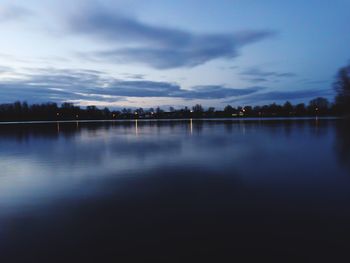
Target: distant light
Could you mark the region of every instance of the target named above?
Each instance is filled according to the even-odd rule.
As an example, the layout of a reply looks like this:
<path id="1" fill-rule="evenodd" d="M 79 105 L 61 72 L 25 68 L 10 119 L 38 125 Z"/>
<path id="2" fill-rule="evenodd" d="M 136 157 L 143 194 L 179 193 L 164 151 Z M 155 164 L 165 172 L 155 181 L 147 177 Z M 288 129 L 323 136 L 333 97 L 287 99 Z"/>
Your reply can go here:
<path id="1" fill-rule="evenodd" d="M 76 118 L 79 118 L 79 115 L 76 115 Z"/>
<path id="2" fill-rule="evenodd" d="M 193 113 L 193 110 L 189 111 L 192 113 Z"/>
<path id="3" fill-rule="evenodd" d="M 59 116 L 59 113 L 56 113 L 57 116 Z"/>

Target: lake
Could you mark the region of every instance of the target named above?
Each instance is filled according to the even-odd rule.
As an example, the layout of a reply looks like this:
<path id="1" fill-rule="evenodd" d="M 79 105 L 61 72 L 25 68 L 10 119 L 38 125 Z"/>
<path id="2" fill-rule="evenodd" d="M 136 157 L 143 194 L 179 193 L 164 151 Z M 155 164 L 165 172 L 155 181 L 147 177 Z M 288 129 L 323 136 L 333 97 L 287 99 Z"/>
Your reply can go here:
<path id="1" fill-rule="evenodd" d="M 292 262 L 326 260 L 333 262 L 349 262 L 350 228 L 350 124 L 336 119 L 242 120 L 186 120 L 138 121 L 2 124 L 0 130 L 0 262 L 145 262 L 150 258 L 154 262 L 198 262 L 205 260 L 219 262 L 275 260 L 281 262 Z"/>

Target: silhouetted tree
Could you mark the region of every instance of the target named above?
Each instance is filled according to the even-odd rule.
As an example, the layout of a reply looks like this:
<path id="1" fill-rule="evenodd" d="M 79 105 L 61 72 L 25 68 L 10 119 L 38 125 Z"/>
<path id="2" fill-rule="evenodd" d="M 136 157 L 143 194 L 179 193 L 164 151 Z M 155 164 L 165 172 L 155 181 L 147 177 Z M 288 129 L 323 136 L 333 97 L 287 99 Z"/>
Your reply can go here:
<path id="1" fill-rule="evenodd" d="M 307 112 L 306 107 L 304 103 L 299 103 L 301 104 L 297 104 L 295 107 L 295 114 L 298 116 L 302 116 L 306 115 Z"/>
<path id="2" fill-rule="evenodd" d="M 245 106 L 243 109 L 244 115 L 250 116 L 253 115 L 253 108 L 250 106 Z"/>
<path id="3" fill-rule="evenodd" d="M 223 116 L 226 117 L 231 117 L 235 114 L 237 114 L 237 110 L 230 105 L 227 105 L 224 109 Z"/>
<path id="4" fill-rule="evenodd" d="M 209 107 L 208 109 L 208 113 L 214 113 L 215 112 L 215 108 L 213 107 Z"/>
<path id="5" fill-rule="evenodd" d="M 109 119 L 110 117 L 111 112 L 110 111 L 106 106 L 103 110 L 103 115 L 105 119 Z"/>
<path id="6" fill-rule="evenodd" d="M 247 105 L 248 106 L 234 108 L 229 105 L 222 110 L 217 110 L 213 107 L 209 107 L 206 112 L 200 104 L 195 105 L 192 113 L 187 106 L 179 110 L 171 109 L 171 111 L 165 112 L 159 107 L 155 110 L 151 107 L 147 112 L 140 108 L 133 110 L 124 108 L 120 111 L 111 111 L 108 108 L 100 109 L 95 106 L 87 106 L 85 109 L 75 106 L 71 103 L 64 103 L 59 107 L 54 103 L 35 104 L 29 105 L 25 102 L 22 103 L 18 101 L 13 103 L 4 104 L 0 104 L 0 121 L 33 121 L 37 120 L 44 121 L 52 120 L 56 121 L 69 120 L 107 120 L 111 119 L 158 118 L 198 118 L 211 117 L 215 118 L 230 117 L 264 117 L 287 116 L 302 116 L 329 115 L 335 112 L 334 107 L 330 107 L 328 100 L 324 98 L 315 98 L 317 99 L 311 100 L 306 110 L 305 104 L 299 104 L 294 106 L 288 101 L 282 106 L 275 103 L 268 105 L 254 107 Z"/>
<path id="7" fill-rule="evenodd" d="M 335 99 L 336 107 L 337 111 L 342 114 L 350 114 L 350 65 L 347 66 L 342 68 L 341 68 L 338 73 L 334 84 L 334 88 L 337 93 L 337 95 Z"/>
<path id="8" fill-rule="evenodd" d="M 292 104 L 288 101 L 283 105 L 283 115 L 288 116 L 293 114 L 294 108 Z"/>
<path id="9" fill-rule="evenodd" d="M 196 104 L 196 105 L 192 107 L 193 112 L 198 113 L 202 113 L 204 111 L 202 106 L 200 104 Z"/>
<path id="10" fill-rule="evenodd" d="M 213 107 L 209 107 L 207 111 L 207 112 L 206 116 L 209 117 L 215 117 L 215 108 Z"/>
<path id="11" fill-rule="evenodd" d="M 315 99 L 314 99 L 309 102 L 309 107 L 310 114 L 322 115 L 327 114 L 327 112 L 329 108 L 329 101 L 325 98 L 319 97 Z"/>
<path id="12" fill-rule="evenodd" d="M 144 113 L 144 112 L 143 108 L 139 108 L 135 110 L 135 114 L 140 115 L 138 116 L 142 116 Z"/>
<path id="13" fill-rule="evenodd" d="M 122 111 L 123 114 L 127 114 L 131 113 L 131 110 L 129 109 L 123 108 Z"/>
<path id="14" fill-rule="evenodd" d="M 262 111 L 261 106 L 254 106 L 253 111 L 256 116 L 261 116 L 262 115 Z"/>
<path id="15" fill-rule="evenodd" d="M 234 112 L 234 108 L 230 105 L 228 105 L 224 108 L 224 112 L 231 114 Z"/>
<path id="16" fill-rule="evenodd" d="M 164 111 L 159 107 L 156 108 L 156 113 L 159 114 L 160 114 Z"/>

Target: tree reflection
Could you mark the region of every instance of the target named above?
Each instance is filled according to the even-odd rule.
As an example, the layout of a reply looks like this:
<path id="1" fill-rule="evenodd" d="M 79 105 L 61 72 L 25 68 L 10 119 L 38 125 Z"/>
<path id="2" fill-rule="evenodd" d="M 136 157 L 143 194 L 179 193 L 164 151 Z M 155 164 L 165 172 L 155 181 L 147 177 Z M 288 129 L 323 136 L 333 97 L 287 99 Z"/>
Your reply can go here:
<path id="1" fill-rule="evenodd" d="M 337 122 L 336 129 L 336 147 L 338 155 L 339 160 L 341 164 L 349 169 L 349 173 L 350 171 L 350 120 L 348 119 L 346 120 L 342 120 Z"/>

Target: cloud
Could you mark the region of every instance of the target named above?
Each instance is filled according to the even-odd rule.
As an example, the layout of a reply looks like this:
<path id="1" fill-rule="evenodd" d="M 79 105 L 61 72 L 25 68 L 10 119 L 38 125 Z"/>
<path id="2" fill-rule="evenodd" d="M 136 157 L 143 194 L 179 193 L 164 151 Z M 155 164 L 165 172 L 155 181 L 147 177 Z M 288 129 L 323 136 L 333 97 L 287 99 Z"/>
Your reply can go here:
<path id="1" fill-rule="evenodd" d="M 242 72 L 241 75 L 251 76 L 258 77 L 267 77 L 271 76 L 278 77 L 292 77 L 296 76 L 296 74 L 288 72 L 283 72 L 283 73 L 272 71 L 264 71 L 258 68 L 251 68 Z"/>
<path id="2" fill-rule="evenodd" d="M 46 87 L 45 88 L 32 86 L 21 83 L 16 82 L 12 83 L 0 83 L 0 103 L 8 103 L 19 100 L 25 100 L 31 103 L 37 103 L 42 102 L 55 101 L 59 102 L 63 101 L 65 93 L 68 98 L 73 95 L 69 92 L 61 91 L 57 92 Z"/>
<path id="3" fill-rule="evenodd" d="M 291 78 L 296 76 L 296 74 L 295 73 L 287 72 L 265 71 L 260 69 L 261 68 L 253 67 L 255 68 L 250 68 L 241 72 L 240 75 L 243 76 L 243 79 L 253 82 L 258 82 L 275 81 L 281 78 Z"/>
<path id="4" fill-rule="evenodd" d="M 126 73 L 121 74 L 126 78 L 129 79 L 135 79 L 140 80 L 145 79 L 146 76 L 144 74 L 140 74 Z"/>
<path id="5" fill-rule="evenodd" d="M 161 26 L 150 25 L 142 22 L 136 19 L 112 12 L 98 6 L 91 8 L 87 8 L 70 17 L 68 25 L 71 32 L 92 37 L 98 40 L 106 42 L 112 46 L 109 50 L 98 51 L 92 54 L 82 54 L 85 58 L 97 60 L 107 60 L 117 63 L 128 63 L 133 62 L 142 63 L 157 69 L 168 69 L 182 67 L 192 67 L 203 64 L 209 61 L 222 58 L 227 59 L 231 59 L 237 56 L 240 48 L 244 46 L 273 36 L 275 33 L 269 30 L 244 31 L 236 33 L 206 34 L 198 34 L 185 30 Z"/>
<path id="6" fill-rule="evenodd" d="M 193 87 L 193 89 L 192 90 L 182 91 L 178 94 L 176 94 L 180 97 L 183 97 L 189 99 L 219 99 L 231 97 L 235 97 L 253 94 L 265 88 L 261 87 L 251 87 L 243 89 L 238 89 L 228 88 L 223 86 L 217 85 L 207 85 L 205 86 L 199 86 Z"/>
<path id="7" fill-rule="evenodd" d="M 12 71 L 12 69 L 11 68 L 6 66 L 1 66 L 0 64 L 0 75 L 2 73 L 6 73 Z"/>
<path id="8" fill-rule="evenodd" d="M 105 74 L 99 71 L 91 70 L 75 70 L 67 69 L 63 70 L 51 69 L 32 69 L 29 73 L 15 76 L 13 79 L 0 81 L 0 103 L 11 102 L 19 99 L 26 100 L 30 103 L 35 103 L 51 101 L 59 103 L 66 101 L 77 102 L 83 105 L 92 102 L 100 106 L 127 100 L 131 98 L 148 98 L 153 100 L 157 99 L 207 100 L 226 100 L 226 103 L 237 103 L 256 104 L 285 101 L 288 100 L 305 100 L 321 96 L 331 98 L 334 94 L 333 90 L 329 89 L 286 91 L 267 91 L 267 88 L 256 86 L 244 88 L 233 88 L 221 85 L 204 85 L 191 87 L 190 89 L 184 89 L 179 85 L 175 83 L 156 81 L 152 81 L 144 79 L 118 79 Z"/>
<path id="9" fill-rule="evenodd" d="M 106 75 L 98 71 L 84 70 L 65 70 L 43 69 L 37 69 L 35 74 L 27 74 L 18 76 L 14 80 L 0 81 L 0 94 L 1 102 L 11 102 L 18 99 L 19 94 L 21 94 L 21 99 L 31 102 L 45 102 L 50 101 L 61 102 L 71 100 L 83 100 L 109 102 L 118 101 L 128 97 L 149 98 L 169 98 L 192 99 L 221 99 L 246 95 L 253 94 L 261 90 L 261 87 L 253 87 L 242 89 L 233 88 L 217 85 L 197 86 L 187 90 L 174 83 L 144 80 L 121 80 Z"/>
<path id="10" fill-rule="evenodd" d="M 266 82 L 270 80 L 267 78 L 259 77 L 255 77 L 257 78 L 252 78 L 246 79 L 244 80 L 249 80 L 251 82 L 256 82 L 254 83 L 262 82 Z"/>
<path id="11" fill-rule="evenodd" d="M 308 85 L 316 85 L 330 83 L 330 81 L 328 80 L 318 80 L 306 79 L 302 79 L 298 82 Z"/>
<path id="12" fill-rule="evenodd" d="M 273 91 L 262 93 L 258 93 L 242 98 L 230 100 L 229 103 L 236 102 L 241 101 L 239 102 L 250 103 L 259 103 L 263 101 L 266 102 L 266 101 L 273 102 L 291 100 L 302 100 L 309 99 L 322 96 L 326 97 L 330 97 L 334 95 L 334 93 L 332 89 L 319 89 L 317 90 L 308 90 L 286 91 Z"/>
<path id="13" fill-rule="evenodd" d="M 2 22 L 6 22 L 8 21 L 21 19 L 25 17 L 33 15 L 31 14 L 33 13 L 29 10 L 22 7 L 16 6 L 1 6 L 0 4 L 0 23 Z"/>

